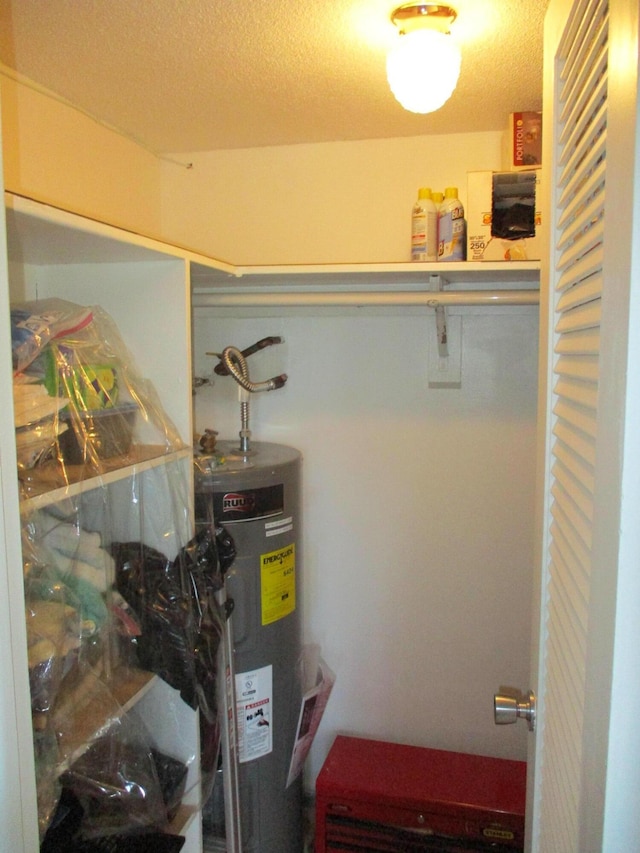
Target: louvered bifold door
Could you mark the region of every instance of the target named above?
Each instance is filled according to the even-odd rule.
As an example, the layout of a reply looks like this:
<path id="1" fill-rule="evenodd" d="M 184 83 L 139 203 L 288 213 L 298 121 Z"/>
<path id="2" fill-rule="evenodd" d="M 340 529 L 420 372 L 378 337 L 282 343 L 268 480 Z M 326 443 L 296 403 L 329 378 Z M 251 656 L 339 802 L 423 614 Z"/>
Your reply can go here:
<path id="1" fill-rule="evenodd" d="M 555 227 L 553 231 L 555 268 L 551 274 L 553 321 L 552 437 L 550 471 L 550 519 L 548 565 L 548 599 L 546 659 L 545 730 L 541 760 L 545 781 L 540 809 L 540 851 L 579 851 L 577 819 L 581 772 L 588 614 L 591 580 L 591 556 L 600 343 L 600 315 L 603 280 L 603 242 L 606 165 L 608 6 L 600 0 L 586 0 L 576 5 L 556 55 L 556 100 L 555 129 L 557 143 L 553 198 Z"/>

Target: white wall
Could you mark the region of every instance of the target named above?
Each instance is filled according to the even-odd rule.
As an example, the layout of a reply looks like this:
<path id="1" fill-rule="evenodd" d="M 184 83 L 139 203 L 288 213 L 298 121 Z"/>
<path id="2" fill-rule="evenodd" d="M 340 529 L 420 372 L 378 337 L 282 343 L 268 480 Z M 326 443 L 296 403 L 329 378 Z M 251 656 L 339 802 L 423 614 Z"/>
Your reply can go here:
<path id="1" fill-rule="evenodd" d="M 434 190 L 457 185 L 463 204 L 466 199 L 466 170 L 500 169 L 501 132 L 288 146 L 202 153 L 180 158 L 192 162 L 190 170 L 169 162 L 163 163 L 163 227 L 173 240 L 237 264 L 382 262 L 410 260 L 410 214 L 419 186 L 430 186 Z"/>
<path id="2" fill-rule="evenodd" d="M 162 237 L 161 228 L 160 164 L 157 158 L 136 144 L 28 83 L 17 82 L 9 77 L 0 68 L 0 85 L 2 112 L 2 144 L 4 156 L 4 181 L 6 190 L 152 237 Z"/>
<path id="3" fill-rule="evenodd" d="M 267 335 L 282 335 L 285 343 L 251 357 L 248 363 L 253 380 L 284 371 L 291 377 L 283 390 L 251 396 L 251 425 L 255 439 L 291 444 L 303 451 L 304 632 L 307 641 L 319 642 L 338 679 L 308 765 L 307 784 L 310 788 L 336 732 L 343 732 L 458 750 L 525 759 L 527 727 L 495 727 L 491 697 L 503 685 L 527 688 L 529 669 L 529 639 L 533 530 L 537 333 L 536 309 L 463 310 L 463 373 L 461 390 L 427 388 L 428 337 L 434 333 L 434 318 L 425 311 L 254 318 L 214 317 L 212 309 L 199 309 L 194 322 L 196 375 L 210 376 L 216 360 L 203 354 L 233 344 L 242 348 Z M 218 429 L 222 438 L 236 438 L 240 424 L 236 388 L 232 379 L 215 377 L 214 386 L 200 389 L 196 398 L 196 427 Z"/>
<path id="4" fill-rule="evenodd" d="M 500 168 L 502 132 L 371 140 L 182 154 L 160 158 L 29 83 L 15 81 L 0 70 L 5 189 L 93 218 L 240 265 L 262 264 L 409 261 L 409 214 L 420 185 L 442 190 L 455 185 L 465 203 L 467 170 Z"/>

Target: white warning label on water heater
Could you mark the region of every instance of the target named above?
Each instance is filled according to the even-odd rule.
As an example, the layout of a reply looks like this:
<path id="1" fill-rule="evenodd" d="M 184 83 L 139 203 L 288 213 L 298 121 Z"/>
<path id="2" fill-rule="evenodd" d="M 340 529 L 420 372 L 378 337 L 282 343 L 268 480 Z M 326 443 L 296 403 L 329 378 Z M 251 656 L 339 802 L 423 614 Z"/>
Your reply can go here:
<path id="1" fill-rule="evenodd" d="M 272 712 L 273 708 L 272 693 L 272 666 L 270 665 L 255 670 L 235 675 L 237 722 L 237 738 L 239 762 L 244 763 L 268 754 L 272 751 Z"/>

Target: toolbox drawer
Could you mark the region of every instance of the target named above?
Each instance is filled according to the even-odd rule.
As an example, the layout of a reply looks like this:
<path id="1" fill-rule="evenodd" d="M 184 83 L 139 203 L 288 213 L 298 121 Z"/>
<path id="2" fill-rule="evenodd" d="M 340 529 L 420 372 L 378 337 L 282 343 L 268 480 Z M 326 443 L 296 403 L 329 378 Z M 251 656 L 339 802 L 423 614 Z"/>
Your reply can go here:
<path id="1" fill-rule="evenodd" d="M 522 762 L 339 736 L 334 743 L 316 782 L 316 853 L 335 853 L 347 851 L 379 851 L 405 853 L 437 850 L 452 853 L 460 851 L 510 851 L 523 851 L 526 786 L 526 764 Z"/>

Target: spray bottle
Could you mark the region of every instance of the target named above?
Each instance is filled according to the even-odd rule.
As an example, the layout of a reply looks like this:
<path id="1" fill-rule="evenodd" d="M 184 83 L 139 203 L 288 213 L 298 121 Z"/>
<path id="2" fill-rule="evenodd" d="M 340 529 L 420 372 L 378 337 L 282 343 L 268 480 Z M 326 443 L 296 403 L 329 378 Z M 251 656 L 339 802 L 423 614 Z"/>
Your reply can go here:
<path id="1" fill-rule="evenodd" d="M 464 209 L 458 197 L 458 191 L 456 187 L 446 187 L 444 195 L 444 199 L 439 208 L 438 219 L 438 261 L 462 261 L 466 259 L 466 225 L 464 217 Z"/>
<path id="2" fill-rule="evenodd" d="M 433 262 L 438 260 L 437 231 L 437 211 L 432 196 L 430 188 L 423 187 L 418 190 L 418 198 L 412 210 L 411 245 L 411 261 Z"/>

